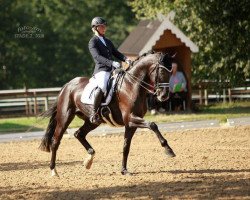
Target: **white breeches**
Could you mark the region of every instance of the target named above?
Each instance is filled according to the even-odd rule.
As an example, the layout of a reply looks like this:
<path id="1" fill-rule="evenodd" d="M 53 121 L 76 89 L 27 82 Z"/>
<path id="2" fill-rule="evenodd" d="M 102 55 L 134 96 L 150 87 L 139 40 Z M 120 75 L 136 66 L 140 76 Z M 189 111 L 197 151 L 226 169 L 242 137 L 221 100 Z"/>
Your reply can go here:
<path id="1" fill-rule="evenodd" d="M 105 93 L 106 93 L 107 87 L 107 83 L 111 74 L 111 72 L 101 71 L 97 73 L 94 76 L 95 80 L 96 79 L 98 87 L 101 88 L 102 92 Z"/>

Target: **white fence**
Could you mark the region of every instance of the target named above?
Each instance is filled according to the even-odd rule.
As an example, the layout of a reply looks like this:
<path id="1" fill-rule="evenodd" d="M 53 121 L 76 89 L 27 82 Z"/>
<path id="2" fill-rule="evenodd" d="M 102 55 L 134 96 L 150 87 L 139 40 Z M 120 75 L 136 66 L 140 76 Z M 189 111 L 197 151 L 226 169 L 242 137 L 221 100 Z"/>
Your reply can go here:
<path id="1" fill-rule="evenodd" d="M 22 116 L 29 116 L 36 115 L 43 111 L 48 109 L 53 103 L 56 99 L 59 92 L 61 88 L 40 88 L 36 89 L 30 89 L 8 90 L 4 90 L 0 91 L 0 117 L 11 115 Z M 198 102 L 199 104 L 203 104 L 207 105 L 209 102 L 216 101 L 230 102 L 236 99 L 239 100 L 243 100 L 250 99 L 250 87 L 237 87 L 239 88 L 224 89 L 219 93 L 215 93 L 214 91 L 207 89 L 203 89 L 193 90 L 192 97 L 192 101 Z"/>
<path id="2" fill-rule="evenodd" d="M 41 112 L 48 109 L 50 105 L 54 102 L 61 88 L 44 88 L 40 89 L 30 89 L 8 90 L 4 90 L 0 91 L 0 116 L 13 115 L 25 115 L 29 116 L 32 115 L 36 115 Z"/>
<path id="3" fill-rule="evenodd" d="M 213 90 L 205 89 L 193 90 L 192 96 L 192 100 L 199 101 L 200 106 L 201 105 L 203 104 L 208 105 L 209 102 L 216 100 L 216 101 L 231 102 L 235 100 L 250 100 L 250 87 L 238 87 L 234 88 L 223 89 L 219 92 L 214 92 Z"/>

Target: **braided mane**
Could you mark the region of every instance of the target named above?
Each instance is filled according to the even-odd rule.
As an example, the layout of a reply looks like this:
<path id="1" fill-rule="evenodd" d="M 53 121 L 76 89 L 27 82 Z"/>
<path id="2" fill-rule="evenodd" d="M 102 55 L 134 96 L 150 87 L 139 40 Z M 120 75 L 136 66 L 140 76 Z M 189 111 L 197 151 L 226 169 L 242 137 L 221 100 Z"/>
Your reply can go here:
<path id="1" fill-rule="evenodd" d="M 129 67 L 124 71 L 127 71 L 131 69 L 131 67 L 132 67 L 142 58 L 150 54 L 152 54 L 159 53 L 152 50 L 149 50 L 149 51 L 141 55 L 133 61 Z"/>

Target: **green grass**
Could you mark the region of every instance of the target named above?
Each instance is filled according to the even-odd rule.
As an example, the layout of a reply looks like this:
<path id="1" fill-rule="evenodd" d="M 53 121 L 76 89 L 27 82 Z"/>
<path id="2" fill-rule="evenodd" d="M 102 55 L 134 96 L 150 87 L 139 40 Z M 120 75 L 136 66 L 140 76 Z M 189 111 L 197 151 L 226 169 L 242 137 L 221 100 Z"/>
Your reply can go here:
<path id="1" fill-rule="evenodd" d="M 149 121 L 162 122 L 169 122 L 192 121 L 213 119 L 218 119 L 221 123 L 225 123 L 228 118 L 235 118 L 247 116 L 250 116 L 250 100 L 249 102 L 245 102 L 225 103 L 227 104 L 220 103 L 212 105 L 199 107 L 196 112 L 190 113 L 181 112 L 177 114 L 176 113 L 172 113 L 152 115 L 149 113 L 146 114 L 145 119 Z M 48 119 L 44 119 L 32 117 L 22 117 L 20 118 L 16 118 L 0 119 L 0 134 L 6 133 L 17 132 L 25 132 L 38 130 L 42 130 L 46 129 L 46 127 L 49 121 Z M 71 128 L 74 128 L 82 126 L 83 122 L 82 120 L 76 117 L 70 125 Z"/>
<path id="2" fill-rule="evenodd" d="M 207 120 L 211 119 L 215 119 L 220 121 L 220 123 L 224 123 L 226 122 L 228 118 L 234 118 L 250 116 L 250 102 L 237 102 L 233 103 L 219 103 L 207 106 L 203 106 L 198 108 L 198 111 L 190 113 L 182 112 L 178 113 L 166 114 L 153 115 L 147 114 L 144 118 L 150 121 L 165 122 L 173 122 L 188 121 Z"/>
<path id="3" fill-rule="evenodd" d="M 0 119 L 0 134 L 14 132 L 25 132 L 34 131 L 45 130 L 49 122 L 49 119 L 45 118 L 44 119 L 40 118 L 32 117 L 22 117 L 18 118 L 14 118 Z M 70 125 L 70 127 L 78 127 L 82 126 L 83 122 L 82 120 L 76 117 Z"/>
<path id="4" fill-rule="evenodd" d="M 0 119 L 0 133 L 17 132 L 26 132 L 30 131 L 43 130 L 46 126 L 49 120 L 48 119 L 44 120 L 40 120 L 35 118 L 36 117 L 22 117 L 20 118 L 14 118 Z"/>

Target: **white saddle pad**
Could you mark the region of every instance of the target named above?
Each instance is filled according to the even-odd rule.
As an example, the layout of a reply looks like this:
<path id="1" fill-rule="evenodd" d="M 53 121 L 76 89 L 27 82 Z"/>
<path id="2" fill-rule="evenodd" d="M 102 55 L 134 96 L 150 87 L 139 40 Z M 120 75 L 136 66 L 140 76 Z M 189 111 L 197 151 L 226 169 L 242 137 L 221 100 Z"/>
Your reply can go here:
<path id="1" fill-rule="evenodd" d="M 85 104 L 91 104 L 93 105 L 96 94 L 96 90 L 95 90 L 98 86 L 97 87 L 97 82 L 95 78 L 93 77 L 91 78 L 90 78 L 89 82 L 84 89 L 84 90 L 81 96 L 81 102 Z M 114 90 L 114 84 L 115 86 L 117 76 L 116 76 L 112 83 L 112 86 L 110 90 L 109 90 L 107 95 L 105 94 L 104 94 L 106 97 L 105 102 L 102 102 L 101 105 L 108 105 L 110 102 L 111 101 Z"/>

